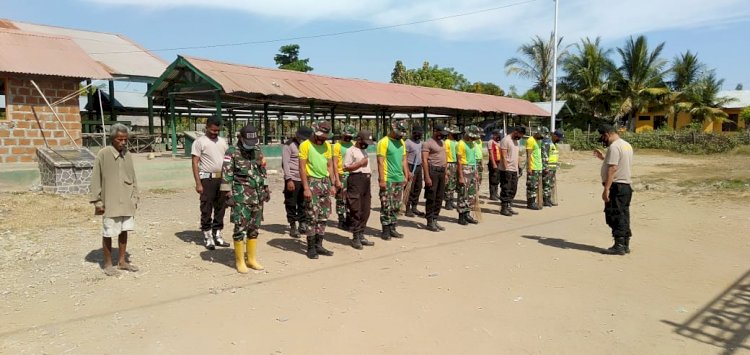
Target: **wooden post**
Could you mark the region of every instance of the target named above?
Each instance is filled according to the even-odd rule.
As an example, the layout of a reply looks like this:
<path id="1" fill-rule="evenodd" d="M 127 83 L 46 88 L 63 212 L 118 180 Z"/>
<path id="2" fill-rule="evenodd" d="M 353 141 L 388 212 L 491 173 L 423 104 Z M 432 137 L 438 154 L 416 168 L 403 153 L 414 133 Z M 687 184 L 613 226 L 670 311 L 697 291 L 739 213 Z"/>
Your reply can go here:
<path id="1" fill-rule="evenodd" d="M 110 112 L 110 121 L 116 121 L 116 114 L 114 109 L 115 101 L 115 95 L 114 80 L 109 80 L 109 90 Z"/>
<path id="2" fill-rule="evenodd" d="M 173 93 L 169 93 L 169 105 L 170 113 L 171 135 L 171 144 L 172 156 L 175 157 L 177 156 L 177 140 L 176 129 L 175 106 L 175 101 Z"/>
<path id="3" fill-rule="evenodd" d="M 147 99 L 148 111 L 148 131 L 150 135 L 154 135 L 154 120 L 153 101 L 153 97 L 148 95 Z M 148 83 L 147 86 L 147 92 L 148 90 L 149 92 L 152 87 L 152 83 Z M 86 81 L 90 83 L 90 80 Z"/>
<path id="4" fill-rule="evenodd" d="M 269 126 L 268 108 L 269 104 L 264 102 L 264 144 L 267 145 L 269 144 L 270 124 Z"/>

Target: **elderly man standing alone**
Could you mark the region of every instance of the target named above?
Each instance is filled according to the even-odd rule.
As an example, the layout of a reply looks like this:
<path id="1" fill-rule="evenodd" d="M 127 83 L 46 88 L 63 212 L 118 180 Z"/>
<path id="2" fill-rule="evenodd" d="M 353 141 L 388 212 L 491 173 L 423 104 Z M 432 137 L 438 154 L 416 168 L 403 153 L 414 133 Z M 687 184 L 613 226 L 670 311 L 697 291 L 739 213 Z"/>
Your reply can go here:
<path id="1" fill-rule="evenodd" d="M 224 241 L 221 236 L 221 231 L 224 227 L 225 203 L 226 199 L 225 195 L 219 191 L 222 181 L 222 169 L 223 159 L 228 147 L 226 140 L 219 136 L 221 122 L 220 117 L 209 117 L 206 124 L 205 134 L 197 139 L 193 144 L 191 149 L 192 161 L 192 171 L 195 182 L 195 190 L 200 196 L 200 227 L 204 237 L 204 244 L 207 249 L 214 250 L 216 245 L 223 247 L 229 247 L 229 243 Z"/>
<path id="2" fill-rule="evenodd" d="M 112 145 L 106 147 L 99 151 L 95 160 L 90 189 L 90 202 L 95 205 L 95 215 L 103 215 L 103 223 L 102 242 L 104 257 L 104 263 L 103 268 L 106 275 L 115 277 L 120 272 L 116 269 L 134 272 L 139 269 L 126 260 L 128 232 L 135 230 L 135 213 L 139 200 L 136 176 L 131 155 L 125 147 L 128 139 L 129 131 L 127 127 L 121 124 L 114 124 L 110 130 L 110 141 Z M 112 257 L 112 240 L 114 236 L 118 236 L 119 256 L 117 269 L 113 268 Z"/>

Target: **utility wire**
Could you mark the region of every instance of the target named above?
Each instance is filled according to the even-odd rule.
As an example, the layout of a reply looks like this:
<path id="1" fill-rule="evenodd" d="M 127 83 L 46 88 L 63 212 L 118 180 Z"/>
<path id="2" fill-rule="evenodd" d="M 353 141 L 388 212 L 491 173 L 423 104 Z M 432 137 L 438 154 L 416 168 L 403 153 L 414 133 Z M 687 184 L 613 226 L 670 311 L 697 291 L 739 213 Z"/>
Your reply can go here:
<path id="1" fill-rule="evenodd" d="M 90 53 L 93 54 L 114 54 L 127 53 L 152 52 L 175 51 L 182 50 L 215 48 L 274 43 L 281 42 L 339 36 L 367 32 L 404 27 L 462 17 L 474 15 L 498 10 L 522 5 L 538 1 L 539 0 L 527 0 L 516 2 L 499 6 L 457 14 L 434 18 L 404 23 L 374 27 L 312 35 L 291 37 L 257 41 L 253 41 L 206 45 L 151 49 L 146 50 L 121 51 Z"/>

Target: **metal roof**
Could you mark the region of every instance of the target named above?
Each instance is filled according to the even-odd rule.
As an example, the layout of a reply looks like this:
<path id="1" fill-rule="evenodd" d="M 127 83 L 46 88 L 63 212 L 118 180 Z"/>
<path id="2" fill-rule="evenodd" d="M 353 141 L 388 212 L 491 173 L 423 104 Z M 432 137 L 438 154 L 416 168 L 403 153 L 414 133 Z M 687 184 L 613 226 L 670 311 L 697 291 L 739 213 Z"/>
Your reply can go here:
<path id="1" fill-rule="evenodd" d="M 90 57 L 75 43 L 69 38 L 62 36 L 55 36 L 16 30 L 0 28 L 0 72 L 46 75 L 77 78 L 85 78 L 104 79 L 111 78 L 110 74 Z"/>
<path id="2" fill-rule="evenodd" d="M 750 107 L 750 90 L 729 90 L 727 91 L 720 91 L 717 95 L 717 97 L 733 98 L 733 101 L 724 105 L 723 108 L 731 109 L 735 108 L 739 108 Z"/>
<path id="3" fill-rule="evenodd" d="M 63 36 L 68 37 L 78 45 L 94 60 L 99 63 L 114 77 L 128 77 L 132 79 L 144 78 L 149 79 L 157 78 L 167 68 L 167 63 L 122 35 L 73 29 L 26 23 L 17 21 L 0 19 L 0 28 L 17 29 L 29 32 L 41 33 L 56 36 Z"/>
<path id="4" fill-rule="evenodd" d="M 356 79 L 346 79 L 293 71 L 253 67 L 183 56 L 178 58 L 154 85 L 151 92 L 164 97 L 170 81 L 175 79 L 183 69 L 188 68 L 196 70 L 201 73 L 209 83 L 227 94 L 253 99 L 275 102 L 304 104 L 312 102 L 335 105 L 342 110 L 353 108 L 386 109 L 404 112 L 421 112 L 424 108 L 433 113 L 455 113 L 459 111 L 489 112 L 536 116 L 550 116 L 547 112 L 527 101 L 505 97 L 462 92 L 451 90 L 387 83 L 382 83 Z"/>

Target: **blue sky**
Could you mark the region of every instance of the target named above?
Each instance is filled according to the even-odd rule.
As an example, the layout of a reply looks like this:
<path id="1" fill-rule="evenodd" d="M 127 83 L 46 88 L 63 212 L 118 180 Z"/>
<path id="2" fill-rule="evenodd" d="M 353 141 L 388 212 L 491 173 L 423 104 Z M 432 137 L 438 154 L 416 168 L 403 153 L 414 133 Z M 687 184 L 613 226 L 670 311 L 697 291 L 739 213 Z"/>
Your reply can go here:
<path id="1" fill-rule="evenodd" d="M 554 2 L 550 0 L 400 0 L 320 0 L 316 1 L 292 0 L 273 2 L 241 0 L 0 0 L 1 16 L 15 20 L 89 30 L 123 34 L 149 49 L 155 49 L 267 40 L 311 35 L 406 23 L 495 8 L 494 10 L 427 23 L 348 35 L 243 46 L 155 52 L 169 63 L 179 54 L 265 67 L 274 67 L 273 57 L 282 44 L 297 43 L 301 45 L 301 57 L 309 58 L 315 73 L 388 82 L 395 60 L 401 60 L 410 68 L 421 66 L 425 60 L 443 67 L 453 67 L 472 81 L 492 81 L 506 90 L 514 84 L 521 92 L 531 86 L 529 81 L 504 74 L 504 62 L 516 54 L 517 47 L 535 35 L 548 36 L 552 29 Z M 670 59 L 689 48 L 726 80 L 724 89 L 734 89 L 738 82 L 750 90 L 750 30 L 750 6 L 746 0 L 560 0 L 560 34 L 565 36 L 565 43 L 574 42 L 585 36 L 601 36 L 606 47 L 621 46 L 629 35 L 647 34 L 651 46 L 666 41 L 664 57 Z"/>

